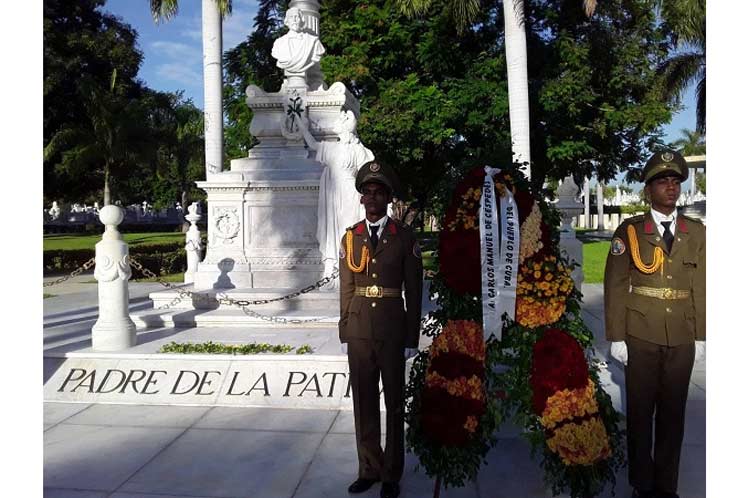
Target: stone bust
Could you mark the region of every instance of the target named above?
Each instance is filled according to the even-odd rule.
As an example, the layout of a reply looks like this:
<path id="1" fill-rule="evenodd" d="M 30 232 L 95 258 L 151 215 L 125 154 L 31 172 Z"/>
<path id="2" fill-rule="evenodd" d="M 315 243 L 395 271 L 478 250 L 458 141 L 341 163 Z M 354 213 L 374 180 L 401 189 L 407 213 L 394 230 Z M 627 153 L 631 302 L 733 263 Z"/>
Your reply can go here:
<path id="1" fill-rule="evenodd" d="M 301 10 L 297 8 L 289 8 L 285 14 L 284 24 L 289 28 L 289 32 L 275 41 L 271 54 L 277 60 L 276 67 L 283 68 L 285 77 L 295 76 L 304 78 L 309 86 L 315 89 L 318 84 L 319 62 L 325 50 L 318 37 L 303 30 L 304 20 Z M 315 84 L 311 85 L 309 80 L 315 80 Z M 312 73 L 307 76 L 307 72 Z"/>

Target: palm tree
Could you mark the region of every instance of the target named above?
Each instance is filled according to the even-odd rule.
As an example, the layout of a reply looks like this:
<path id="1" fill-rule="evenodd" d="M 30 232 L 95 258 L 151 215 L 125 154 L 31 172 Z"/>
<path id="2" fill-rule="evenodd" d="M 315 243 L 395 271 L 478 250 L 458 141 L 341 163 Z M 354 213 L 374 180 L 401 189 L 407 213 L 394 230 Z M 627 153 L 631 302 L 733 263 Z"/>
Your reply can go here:
<path id="1" fill-rule="evenodd" d="M 527 70 L 527 48 L 524 24 L 524 0 L 509 0 L 503 2 L 504 14 L 505 42 L 511 137 L 513 161 L 520 164 L 528 179 L 531 177 L 530 134 L 529 104 Z M 459 32 L 463 32 L 479 16 L 481 0 L 449 0 L 447 7 L 452 14 Z M 426 13 L 434 0 L 396 0 L 402 12 L 410 17 Z M 591 16 L 597 4 L 597 0 L 581 0 L 587 16 Z"/>
<path id="2" fill-rule="evenodd" d="M 662 74 L 663 82 L 663 97 L 672 102 L 680 102 L 683 93 L 691 84 L 696 83 L 696 129 L 704 135 L 706 131 L 705 115 L 706 111 L 706 25 L 705 0 L 658 0 L 657 2 L 662 17 L 672 36 L 675 51 L 659 68 Z"/>
<path id="3" fill-rule="evenodd" d="M 681 137 L 670 144 L 669 147 L 679 151 L 684 156 L 704 155 L 706 152 L 706 148 L 705 137 L 699 130 L 680 129 Z"/>
<path id="4" fill-rule="evenodd" d="M 222 171 L 223 157 L 222 61 L 222 18 L 231 13 L 232 7 L 232 0 L 202 0 L 203 67 L 204 85 L 204 111 L 205 155 L 206 175 Z M 150 9 L 155 22 L 172 19 L 178 12 L 178 0 L 150 0 Z"/>
<path id="5" fill-rule="evenodd" d="M 96 176 L 103 174 L 104 186 L 103 191 L 104 205 L 111 204 L 110 184 L 112 175 L 119 171 L 124 175 L 124 171 L 137 165 L 140 160 L 152 152 L 152 144 L 147 127 L 142 126 L 143 118 L 143 110 L 139 103 L 120 94 L 117 85 L 117 69 L 113 70 L 108 88 L 103 89 L 89 76 L 82 77 L 78 85 L 89 122 L 64 127 L 57 131 L 44 149 L 43 153 L 45 161 L 61 153 L 61 159 L 58 168 L 66 170 L 71 177 L 89 178 L 92 173 Z"/>

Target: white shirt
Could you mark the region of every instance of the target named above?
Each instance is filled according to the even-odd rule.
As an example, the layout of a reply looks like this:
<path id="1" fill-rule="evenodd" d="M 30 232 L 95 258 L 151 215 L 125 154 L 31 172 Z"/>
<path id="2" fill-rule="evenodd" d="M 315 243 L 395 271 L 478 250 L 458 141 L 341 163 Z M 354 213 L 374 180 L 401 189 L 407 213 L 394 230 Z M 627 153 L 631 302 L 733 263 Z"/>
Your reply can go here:
<path id="1" fill-rule="evenodd" d="M 660 236 L 664 236 L 664 232 L 665 228 L 662 224 L 663 220 L 664 222 L 670 221 L 671 223 L 669 227 L 669 230 L 671 234 L 675 235 L 675 223 L 677 216 L 677 209 L 674 210 L 670 215 L 666 215 L 655 210 L 651 209 L 652 218 L 655 223 L 660 234 Z"/>
<path id="2" fill-rule="evenodd" d="M 367 232 L 371 235 L 372 228 L 373 226 L 377 227 L 377 234 L 378 238 L 381 237 L 383 228 L 387 222 L 389 216 L 385 215 L 375 223 L 371 223 L 367 218 L 366 220 L 367 228 Z"/>

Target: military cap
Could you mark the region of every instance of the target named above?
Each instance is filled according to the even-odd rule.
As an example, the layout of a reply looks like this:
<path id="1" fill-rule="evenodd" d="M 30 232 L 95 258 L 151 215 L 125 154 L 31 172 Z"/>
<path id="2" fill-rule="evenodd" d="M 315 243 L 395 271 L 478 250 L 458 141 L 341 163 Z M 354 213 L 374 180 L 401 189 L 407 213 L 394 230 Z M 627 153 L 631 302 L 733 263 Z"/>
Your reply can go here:
<path id="1" fill-rule="evenodd" d="M 355 185 L 358 192 L 362 192 L 362 188 L 365 183 L 373 182 L 382 184 L 387 187 L 391 194 L 396 195 L 400 192 L 399 181 L 396 174 L 390 167 L 372 161 L 363 165 L 357 173 Z"/>
<path id="2" fill-rule="evenodd" d="M 688 166 L 683 156 L 677 151 L 667 149 L 659 151 L 652 155 L 645 165 L 642 171 L 642 181 L 646 184 L 657 178 L 665 176 L 679 176 L 683 182 L 688 178 L 689 172 Z"/>

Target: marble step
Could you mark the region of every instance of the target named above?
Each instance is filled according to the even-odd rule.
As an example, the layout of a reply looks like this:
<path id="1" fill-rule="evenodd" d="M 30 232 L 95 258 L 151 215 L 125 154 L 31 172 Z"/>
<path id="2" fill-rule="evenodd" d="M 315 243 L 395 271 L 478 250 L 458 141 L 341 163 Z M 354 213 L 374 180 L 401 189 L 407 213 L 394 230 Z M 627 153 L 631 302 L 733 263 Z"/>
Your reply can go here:
<path id="1" fill-rule="evenodd" d="M 275 311 L 261 310 L 259 306 L 251 309 L 265 316 L 265 319 L 244 313 L 241 309 L 235 307 L 230 309 L 175 309 L 161 310 L 155 309 L 132 313 L 131 318 L 137 327 L 149 329 L 165 327 L 183 328 L 204 327 L 252 327 L 275 328 L 328 328 L 332 326 L 336 327 L 339 319 L 337 308 L 332 309 L 326 313 L 310 310 L 295 310 Z M 283 320 L 312 320 L 316 321 L 301 323 L 279 323 Z M 266 318 L 271 316 L 279 321 L 272 321 Z"/>
<path id="2" fill-rule="evenodd" d="M 225 304 L 218 304 L 217 295 L 234 300 L 246 300 L 250 301 L 277 298 L 297 291 L 300 289 L 203 289 L 195 290 L 192 285 L 185 285 L 173 290 L 169 289 L 150 293 L 149 297 L 153 302 L 154 309 L 167 307 L 172 310 L 212 310 L 219 309 L 223 310 L 236 309 L 241 313 L 235 305 Z M 281 311 L 313 311 L 317 314 L 322 313 L 338 313 L 339 307 L 339 294 L 338 290 L 328 291 L 314 290 L 294 298 L 261 305 L 251 305 L 253 310 L 264 314 Z M 180 299 L 180 291 L 194 292 L 192 297 Z"/>

